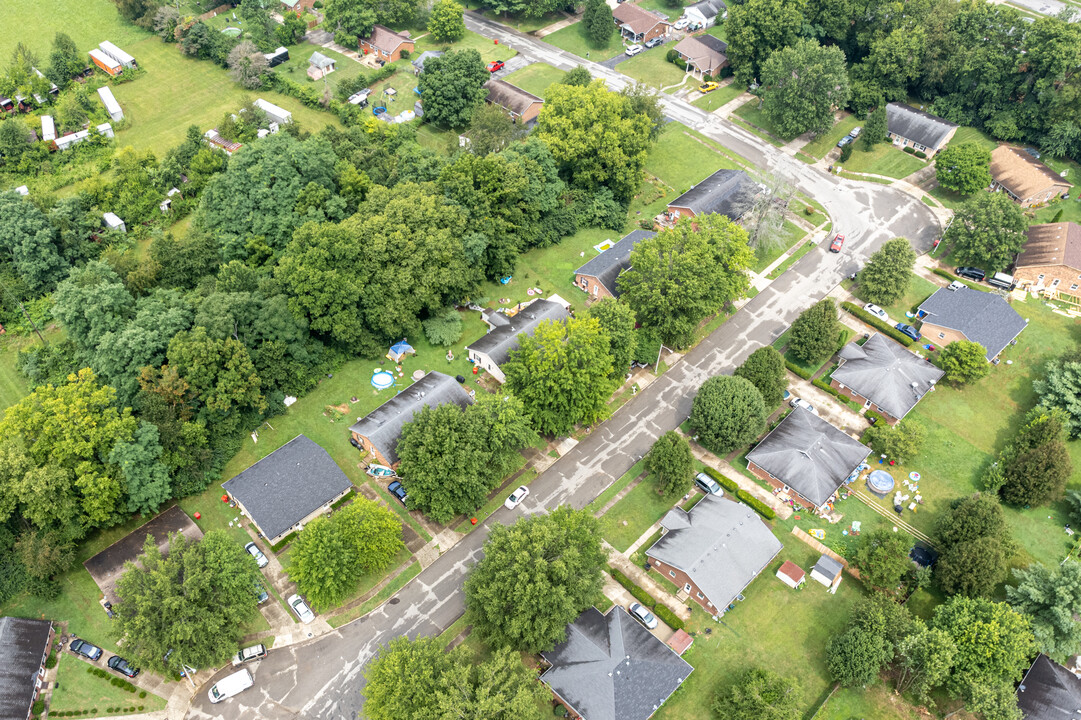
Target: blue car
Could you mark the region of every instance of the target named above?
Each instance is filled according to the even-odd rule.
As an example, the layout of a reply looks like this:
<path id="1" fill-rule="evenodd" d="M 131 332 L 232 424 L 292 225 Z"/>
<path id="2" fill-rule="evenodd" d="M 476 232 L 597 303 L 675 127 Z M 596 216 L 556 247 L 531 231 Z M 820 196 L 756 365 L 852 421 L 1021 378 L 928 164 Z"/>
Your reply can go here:
<path id="1" fill-rule="evenodd" d="M 913 326 L 901 323 L 899 323 L 894 327 L 898 330 L 915 341 L 920 340 L 921 334 Z"/>

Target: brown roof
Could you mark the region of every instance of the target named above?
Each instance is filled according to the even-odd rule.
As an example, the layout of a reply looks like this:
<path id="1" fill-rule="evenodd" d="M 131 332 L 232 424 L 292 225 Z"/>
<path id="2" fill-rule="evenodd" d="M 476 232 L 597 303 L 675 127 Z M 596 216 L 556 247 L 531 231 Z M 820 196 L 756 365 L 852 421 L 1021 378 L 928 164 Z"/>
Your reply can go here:
<path id="1" fill-rule="evenodd" d="M 701 71 L 712 74 L 714 70 L 718 70 L 728 65 L 728 59 L 725 53 L 727 46 L 723 41 L 708 35 L 700 37 L 688 36 L 679 41 L 673 49 L 694 64 Z"/>
<path id="2" fill-rule="evenodd" d="M 521 116 L 535 103 L 543 103 L 543 99 L 500 79 L 492 79 L 485 83 L 484 87 L 488 90 L 488 102 L 502 106 L 515 115 Z"/>
<path id="3" fill-rule="evenodd" d="M 1015 196 L 1023 200 L 1043 191 L 1054 185 L 1060 185 L 1067 189 L 1071 185 L 1045 165 L 1022 150 L 1005 145 L 1000 145 L 991 154 L 990 172 L 995 181 Z"/>
<path id="4" fill-rule="evenodd" d="M 795 582 L 799 582 L 805 578 L 805 571 L 793 562 L 789 561 L 785 561 L 778 570 L 778 573 L 786 576 Z"/>
<path id="5" fill-rule="evenodd" d="M 370 37 L 360 39 L 387 53 L 392 53 L 401 45 L 405 43 L 413 44 L 413 40 L 404 34 L 397 33 L 390 29 L 382 25 L 374 24 Z"/>
<path id="6" fill-rule="evenodd" d="M 1027 240 L 1016 262 L 1016 268 L 1040 266 L 1052 266 L 1063 265 L 1081 271 L 1081 225 L 1071 222 L 1032 225 L 1027 232 Z"/>
<path id="7" fill-rule="evenodd" d="M 655 14 L 646 10 L 631 2 L 625 2 L 617 6 L 613 13 L 613 18 L 622 26 L 626 26 L 636 34 L 642 34 L 647 32 L 659 23 L 670 24 L 666 20 Z"/>
<path id="8" fill-rule="evenodd" d="M 693 643 L 693 639 L 684 629 L 679 629 L 670 637 L 666 644 L 678 655 L 682 656 Z"/>

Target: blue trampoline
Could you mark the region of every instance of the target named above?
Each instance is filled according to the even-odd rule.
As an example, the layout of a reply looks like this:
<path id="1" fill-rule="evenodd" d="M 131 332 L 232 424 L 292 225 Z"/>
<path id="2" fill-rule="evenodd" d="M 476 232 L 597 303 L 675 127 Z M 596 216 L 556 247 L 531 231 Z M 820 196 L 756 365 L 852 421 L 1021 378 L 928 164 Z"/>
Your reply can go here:
<path id="1" fill-rule="evenodd" d="M 870 491 L 880 497 L 884 497 L 894 490 L 895 485 L 895 481 L 891 474 L 883 470 L 874 470 L 869 475 L 866 481 L 867 486 Z"/>
<path id="2" fill-rule="evenodd" d="M 395 384 L 395 379 L 393 374 L 385 370 L 378 370 L 373 373 L 370 384 L 378 390 L 387 389 Z"/>

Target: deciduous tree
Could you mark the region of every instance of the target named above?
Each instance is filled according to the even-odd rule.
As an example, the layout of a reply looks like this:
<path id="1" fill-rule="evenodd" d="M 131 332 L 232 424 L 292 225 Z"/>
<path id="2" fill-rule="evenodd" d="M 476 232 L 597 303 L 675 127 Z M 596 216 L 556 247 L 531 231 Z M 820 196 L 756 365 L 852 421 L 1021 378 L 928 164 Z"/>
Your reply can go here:
<path id="1" fill-rule="evenodd" d="M 950 343 L 939 352 L 938 365 L 945 373 L 945 378 L 949 381 L 960 385 L 978 380 L 986 376 L 990 371 L 990 364 L 986 357 L 986 349 L 979 343 L 967 340 L 958 340 Z"/>
<path id="2" fill-rule="evenodd" d="M 461 39 L 464 35 L 466 30 L 463 18 L 463 7 L 453 0 L 439 0 L 432 6 L 427 27 L 434 40 L 443 43 L 451 43 Z"/>
<path id="3" fill-rule="evenodd" d="M 1001 505 L 993 495 L 977 494 L 955 500 L 939 518 L 936 527 L 940 553 L 936 574 L 940 584 L 947 593 L 973 597 L 991 594 L 996 586 L 1006 579 L 1015 545 Z"/>
<path id="4" fill-rule="evenodd" d="M 474 109 L 467 134 L 470 140 L 468 148 L 470 152 L 482 156 L 502 151 L 515 141 L 523 138 L 528 132 L 528 128 L 512 120 L 501 106 L 494 104 L 485 104 Z"/>
<path id="5" fill-rule="evenodd" d="M 896 688 L 900 693 L 910 689 L 914 690 L 918 698 L 926 699 L 934 688 L 945 683 L 953 666 L 956 650 L 956 645 L 951 635 L 941 628 L 924 628 L 909 635 L 901 640 L 897 647 L 897 679 Z"/>
<path id="6" fill-rule="evenodd" d="M 729 18 L 725 24 L 728 43 L 728 53 L 737 81 L 743 85 L 748 85 L 761 75 L 763 63 L 776 51 L 796 44 L 803 26 L 803 3 L 786 2 L 782 0 L 750 0 L 741 4 L 733 4 L 729 11 Z"/>
<path id="7" fill-rule="evenodd" d="M 901 299 L 911 284 L 912 272 L 917 255 L 906 238 L 894 238 L 886 243 L 873 254 L 859 274 L 860 287 L 859 292 L 860 296 L 867 301 L 879 305 L 890 305 Z"/>
<path id="8" fill-rule="evenodd" d="M 262 86 L 263 76 L 269 68 L 268 62 L 265 56 L 252 41 L 243 41 L 231 49 L 226 60 L 232 79 L 246 89 L 254 89 Z"/>
<path id="9" fill-rule="evenodd" d="M 1061 411 L 1037 406 L 1026 415 L 1026 424 L 1000 456 L 1005 481 L 1001 489 L 1002 499 L 1011 504 L 1025 506 L 1038 506 L 1061 498 L 1067 481 L 1072 472 L 1072 462 L 1064 442 L 1063 415 Z"/>
<path id="10" fill-rule="evenodd" d="M 634 313 L 628 305 L 611 298 L 603 298 L 589 307 L 589 315 L 597 319 L 610 341 L 610 350 L 613 360 L 613 376 L 618 379 L 622 378 L 633 361 L 638 339 L 635 330 L 636 321 Z"/>
<path id="11" fill-rule="evenodd" d="M 1064 422 L 1067 432 L 1071 438 L 1081 437 L 1081 351 L 1072 350 L 1060 357 L 1047 362 L 1042 378 L 1034 380 L 1033 385 L 1042 405 L 1051 408 L 1057 408 L 1065 413 Z"/>
<path id="12" fill-rule="evenodd" d="M 800 39 L 794 43 L 772 52 L 762 65 L 762 109 L 782 138 L 791 139 L 809 131 L 820 133 L 832 127 L 834 110 L 847 104 L 850 94 L 844 52 L 836 46 L 822 46 L 814 39 Z M 750 0 L 750 4 L 760 0 Z"/>
<path id="13" fill-rule="evenodd" d="M 831 298 L 824 298 L 803 312 L 792 325 L 788 347 L 797 358 L 808 364 L 816 364 L 825 360 L 837 350 L 839 333 L 841 329 L 838 319 L 836 306 Z"/>
<path id="14" fill-rule="evenodd" d="M 892 532 L 885 529 L 879 529 L 864 538 L 858 551 L 857 558 L 861 576 L 870 587 L 890 592 L 894 591 L 911 565 L 908 555 L 911 543 L 906 534 Z"/>
<path id="15" fill-rule="evenodd" d="M 761 394 L 751 382 L 741 377 L 718 375 L 706 380 L 695 395 L 689 421 L 698 442 L 704 447 L 721 456 L 749 444 L 764 431 L 767 417 L 766 407 Z"/>
<path id="16" fill-rule="evenodd" d="M 887 140 L 888 127 L 886 111 L 885 105 L 883 104 L 871 111 L 863 128 L 860 135 L 860 139 L 865 149 L 870 150 L 876 145 Z"/>
<path id="17" fill-rule="evenodd" d="M 744 378 L 751 382 L 760 393 L 768 411 L 777 408 L 783 400 L 783 395 L 788 386 L 788 381 L 783 357 L 773 346 L 763 346 L 754 351 L 734 372 L 735 376 Z"/>
<path id="18" fill-rule="evenodd" d="M 971 195 L 988 188 L 991 184 L 990 165 L 990 151 L 976 143 L 963 143 L 956 145 L 952 143 L 935 155 L 935 165 L 936 177 L 939 185 L 964 195 Z"/>
<path id="19" fill-rule="evenodd" d="M 470 49 L 449 52 L 442 56 L 429 58 L 425 63 L 424 71 L 419 78 L 419 86 L 424 98 L 424 117 L 427 122 L 446 128 L 463 128 L 468 125 L 475 109 L 481 105 L 487 96 L 487 91 L 483 86 L 490 77 L 478 51 Z"/>
<path id="20" fill-rule="evenodd" d="M 694 473 L 694 461 L 689 444 L 683 435 L 674 431 L 669 431 L 656 440 L 646 458 L 646 468 L 656 481 L 659 493 L 667 499 L 674 499 L 682 496 L 691 490 Z"/>
<path id="21" fill-rule="evenodd" d="M 1023 569 L 1014 568 L 1013 573 L 1016 585 L 1006 585 L 1006 596 L 1009 603 L 1018 611 L 1030 619 L 1037 649 L 1061 663 L 1081 646 L 1081 625 L 1074 618 L 1081 613 L 1081 564 L 1071 559 L 1061 564 L 1050 567 L 1035 563 Z"/>
<path id="22" fill-rule="evenodd" d="M 712 706 L 714 717 L 738 720 L 754 718 L 758 720 L 799 720 L 802 716 L 801 699 L 802 693 L 799 684 L 792 678 L 781 676 L 767 668 L 755 667 L 744 672 L 734 684 L 718 692 Z"/>
<path id="23" fill-rule="evenodd" d="M 981 193 L 961 205 L 957 210 L 945 239 L 954 244 L 954 250 L 961 262 L 982 267 L 990 273 L 1003 270 L 1012 262 L 1025 243 L 1027 223 L 1020 207 L 1004 193 Z"/>
<path id="24" fill-rule="evenodd" d="M 57 248 L 55 232 L 46 215 L 33 204 L 15 191 L 0 193 L 0 216 L 6 218 L 0 226 L 0 256 L 12 263 L 22 279 L 36 295 L 52 289 L 67 270 L 68 265 Z"/>
<path id="25" fill-rule="evenodd" d="M 916 421 L 911 419 L 905 420 L 894 426 L 890 426 L 884 422 L 879 422 L 867 430 L 863 440 L 869 443 L 874 453 L 902 464 L 907 463 L 920 453 L 926 434 L 925 427 Z"/>

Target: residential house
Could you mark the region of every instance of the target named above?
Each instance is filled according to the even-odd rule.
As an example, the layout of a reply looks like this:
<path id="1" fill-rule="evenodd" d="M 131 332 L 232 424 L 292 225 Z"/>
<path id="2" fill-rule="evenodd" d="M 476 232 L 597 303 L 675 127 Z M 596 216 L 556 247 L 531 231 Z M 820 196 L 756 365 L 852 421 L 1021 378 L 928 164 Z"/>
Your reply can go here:
<path id="1" fill-rule="evenodd" d="M 667 212 L 660 216 L 665 219 L 661 224 L 673 223 L 681 217 L 692 218 L 711 213 L 725 215 L 735 222 L 739 222 L 745 213 L 751 209 L 761 188 L 742 170 L 721 169 L 714 173 L 668 204 Z"/>
<path id="2" fill-rule="evenodd" d="M 414 68 L 415 75 L 418 75 L 423 72 L 425 63 L 429 58 L 440 57 L 446 54 L 442 51 L 424 51 L 415 59 L 411 63 Z"/>
<path id="3" fill-rule="evenodd" d="M 641 241 L 656 236 L 653 231 L 635 230 L 607 249 L 578 268 L 575 273 L 575 285 L 584 291 L 593 299 L 618 297 L 620 293 L 616 280 L 622 272 L 630 267 L 630 255 L 634 247 Z"/>
<path id="4" fill-rule="evenodd" d="M 310 57 L 307 72 L 308 77 L 313 80 L 318 80 L 335 71 L 336 67 L 335 60 L 315 50 Z"/>
<path id="5" fill-rule="evenodd" d="M 105 55 L 111 58 L 125 68 L 137 68 L 138 66 L 136 61 L 132 56 L 109 41 L 104 41 L 98 44 L 100 49 Z"/>
<path id="6" fill-rule="evenodd" d="M 253 105 L 263 111 L 267 118 L 268 122 L 280 125 L 292 122 L 292 116 L 290 112 L 261 98 L 259 98 L 254 101 Z"/>
<path id="7" fill-rule="evenodd" d="M 501 367 L 509 358 L 511 351 L 518 349 L 520 335 L 531 336 L 540 324 L 547 321 L 564 321 L 569 315 L 569 304 L 559 296 L 554 294 L 547 299 L 536 299 L 526 304 L 519 305 L 514 311 L 505 313 L 489 311 L 482 315 L 489 329 L 485 336 L 467 346 L 468 357 L 474 364 L 490 373 L 498 382 L 503 383 L 506 379 Z"/>
<path id="8" fill-rule="evenodd" d="M 311 10 L 314 6 L 315 0 L 280 0 L 283 7 L 292 12 L 300 14 Z"/>
<path id="9" fill-rule="evenodd" d="M 232 500 L 236 501 L 242 513 L 249 516 L 269 545 L 276 545 L 289 534 L 302 529 L 305 524 L 324 513 L 352 489 L 352 483 L 325 450 L 304 435 L 298 436 L 221 485 Z"/>
<path id="10" fill-rule="evenodd" d="M 895 424 L 911 410 L 927 392 L 931 391 L 945 373 L 928 361 L 881 334 L 876 333 L 870 336 L 862 346 L 853 341 L 840 350 L 840 364 L 831 376 L 830 385 L 843 395 L 858 402 L 880 414 L 890 425 Z"/>
<path id="11" fill-rule="evenodd" d="M 52 623 L 46 620 L 9 617 L 0 617 L 0 720 L 27 720 L 31 715 L 33 705 L 43 684 L 46 670 L 45 665 L 54 636 Z"/>
<path id="12" fill-rule="evenodd" d="M 288 49 L 284 46 L 280 46 L 272 52 L 263 54 L 268 63 L 268 67 L 272 68 L 285 62 L 290 58 Z"/>
<path id="13" fill-rule="evenodd" d="M 625 40 L 632 43 L 640 44 L 658 37 L 666 37 L 670 30 L 671 25 L 665 18 L 642 8 L 632 2 L 625 2 L 616 6 L 612 13 L 615 22 Z"/>
<path id="14" fill-rule="evenodd" d="M 921 332 L 926 340 L 941 346 L 960 340 L 967 340 L 978 343 L 985 348 L 987 361 L 992 361 L 1013 341 L 1027 325 L 1027 321 L 1020 316 L 1001 295 L 966 287 L 941 288 L 918 307 L 918 316 L 922 321 Z"/>
<path id="15" fill-rule="evenodd" d="M 802 504 L 818 510 L 830 503 L 839 487 L 855 474 L 870 452 L 869 448 L 805 408 L 796 408 L 747 454 L 748 470 L 784 493 L 795 496 Z"/>
<path id="16" fill-rule="evenodd" d="M 41 117 L 42 141 L 51 141 L 56 139 L 56 132 L 54 120 L 50 115 L 42 115 Z"/>
<path id="17" fill-rule="evenodd" d="M 414 41 L 410 38 L 408 33 L 397 33 L 382 25 L 376 24 L 369 36 L 357 39 L 359 46 L 365 55 L 371 54 L 378 59 L 387 62 L 392 62 L 400 59 L 402 50 L 412 53 L 415 47 Z"/>
<path id="18" fill-rule="evenodd" d="M 1081 303 L 1081 225 L 1071 222 L 1031 225 L 1027 232 L 1027 240 L 1015 263 L 1014 279 L 1022 288 L 1047 294 L 1057 299 Z"/>
<path id="19" fill-rule="evenodd" d="M 228 157 L 241 149 L 242 144 L 227 140 L 218 133 L 216 129 L 213 128 L 204 133 L 204 136 L 211 147 L 222 150 Z"/>
<path id="20" fill-rule="evenodd" d="M 826 554 L 822 554 L 812 570 L 811 577 L 821 584 L 832 589 L 840 580 L 844 568 L 843 564 L 834 558 Z"/>
<path id="21" fill-rule="evenodd" d="M 785 560 L 776 573 L 776 577 L 793 589 L 797 589 L 805 582 L 806 574 L 804 570 L 791 561 Z"/>
<path id="22" fill-rule="evenodd" d="M 400 460 L 396 450 L 403 426 L 413 420 L 415 415 L 425 407 L 435 408 L 448 403 L 464 408 L 472 403 L 470 396 L 452 376 L 432 370 L 415 383 L 396 395 L 351 426 L 350 431 L 354 443 L 359 449 L 371 453 L 374 462 L 395 468 Z"/>
<path id="23" fill-rule="evenodd" d="M 98 88 L 97 92 L 106 110 L 112 121 L 118 122 L 124 119 L 124 114 L 119 104 L 116 100 L 111 90 L 108 86 L 103 86 Z"/>
<path id="24" fill-rule="evenodd" d="M 709 34 L 698 36 L 687 35 L 674 46 L 674 50 L 687 64 L 688 70 L 699 76 L 706 75 L 717 77 L 724 67 L 728 67 L 729 63 L 727 56 L 727 43 Z"/>
<path id="25" fill-rule="evenodd" d="M 749 506 L 720 496 L 707 495 L 688 512 L 676 506 L 661 519 L 662 536 L 644 552 L 652 566 L 693 598 L 711 615 L 721 614 L 736 601 L 742 592 L 780 552 L 782 544 Z"/>
<path id="26" fill-rule="evenodd" d="M 544 103 L 543 99 L 500 79 L 491 79 L 483 85 L 488 91 L 487 102 L 504 108 L 513 120 L 525 124 L 535 121 Z"/>
<path id="27" fill-rule="evenodd" d="M 126 226 L 123 220 L 113 213 L 111 212 L 107 212 L 103 214 L 103 220 L 107 229 L 113 230 L 117 230 L 120 232 L 126 232 Z"/>
<path id="28" fill-rule="evenodd" d="M 567 639 L 541 655 L 548 667 L 540 678 L 569 710 L 584 720 L 648 720 L 694 671 L 689 664 L 628 614 L 622 606 L 613 606 L 606 615 L 593 607 L 587 608 L 566 630 Z"/>
<path id="29" fill-rule="evenodd" d="M 1072 185 L 1027 152 L 1007 145 L 999 145 L 991 154 L 990 170 L 992 178 L 991 191 L 1004 192 L 1024 208 L 1047 203 L 1057 198 L 1068 196 Z"/>
<path id="30" fill-rule="evenodd" d="M 889 103 L 886 107 L 888 136 L 897 147 L 911 147 L 915 150 L 924 152 L 930 158 L 947 145 L 956 132 L 958 125 L 931 114 L 902 103 Z"/>
<path id="31" fill-rule="evenodd" d="M 1076 720 L 1081 714 L 1081 680 L 1075 673 L 1050 659 L 1041 653 L 1037 657 L 1017 688 L 1017 705 L 1027 720 Z"/>
<path id="32" fill-rule="evenodd" d="M 98 48 L 90 49 L 88 54 L 92 62 L 110 76 L 114 77 L 123 72 L 123 66 Z"/>
<path id="33" fill-rule="evenodd" d="M 727 16 L 727 6 L 723 0 L 702 0 L 685 8 L 682 17 L 687 19 L 691 26 L 709 27 L 715 24 L 718 18 L 723 19 Z"/>

